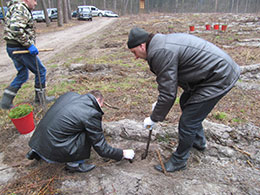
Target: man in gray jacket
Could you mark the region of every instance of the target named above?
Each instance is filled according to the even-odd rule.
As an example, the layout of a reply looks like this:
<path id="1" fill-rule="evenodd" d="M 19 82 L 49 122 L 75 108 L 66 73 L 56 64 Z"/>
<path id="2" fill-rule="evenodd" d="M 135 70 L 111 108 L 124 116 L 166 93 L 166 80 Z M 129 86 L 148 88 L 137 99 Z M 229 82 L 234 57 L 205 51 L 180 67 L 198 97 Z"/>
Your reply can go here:
<path id="1" fill-rule="evenodd" d="M 86 164 L 84 160 L 90 158 L 91 146 L 101 157 L 110 158 L 118 161 L 124 158 L 127 159 L 133 159 L 135 154 L 132 149 L 123 150 L 118 148 L 114 148 L 107 144 L 102 127 L 102 115 L 104 114 L 101 108 L 103 105 L 104 98 L 100 91 L 96 90 L 83 95 L 73 92 L 69 92 L 61 96 L 57 100 L 48 111 L 40 122 L 29 142 L 29 146 L 31 147 L 31 151 L 28 152 L 27 157 L 30 160 L 36 159 L 38 160 L 42 158 L 49 163 L 53 163 L 57 162 L 62 163 L 66 163 L 66 169 L 73 172 L 86 172 L 92 170 L 96 165 Z"/>
<path id="2" fill-rule="evenodd" d="M 164 165 L 167 172 L 172 172 L 186 168 L 187 161 L 189 157 L 189 152 L 192 147 L 202 151 L 206 149 L 206 141 L 202 124 L 203 121 L 222 97 L 234 86 L 240 75 L 240 68 L 231 58 L 231 57 L 218 47 L 207 41 L 195 36 L 181 33 L 167 34 L 149 34 L 143 29 L 135 27 L 130 31 L 127 44 L 129 48 L 136 58 L 140 58 L 147 61 L 152 72 L 157 76 L 156 80 L 158 85 L 159 96 L 153 110 L 152 114 L 144 120 L 144 127 L 152 126 L 159 121 L 163 121 L 170 110 L 175 101 L 178 86 L 182 88 L 183 92 L 180 98 L 180 105 L 182 112 L 179 122 L 179 143 L 177 149 L 172 155 L 168 161 Z M 161 165 L 156 165 L 155 170 L 163 171 Z"/>

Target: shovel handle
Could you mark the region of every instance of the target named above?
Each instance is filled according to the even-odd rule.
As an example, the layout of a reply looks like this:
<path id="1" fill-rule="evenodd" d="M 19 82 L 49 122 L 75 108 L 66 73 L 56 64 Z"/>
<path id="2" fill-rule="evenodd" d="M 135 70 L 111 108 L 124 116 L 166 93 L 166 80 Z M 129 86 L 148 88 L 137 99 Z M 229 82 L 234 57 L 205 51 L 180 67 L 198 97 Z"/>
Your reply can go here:
<path id="1" fill-rule="evenodd" d="M 29 50 L 22 50 L 18 51 L 14 51 L 13 54 L 25 54 L 30 53 Z M 48 49 L 40 49 L 37 51 L 41 52 L 45 52 L 52 51 L 55 49 L 51 48 L 46 48 Z"/>
<path id="2" fill-rule="evenodd" d="M 152 131 L 152 130 L 149 130 L 149 137 L 148 138 L 146 150 L 148 154 L 148 152 L 151 139 Z"/>
<path id="3" fill-rule="evenodd" d="M 142 157 L 142 160 L 146 158 L 148 154 L 149 147 L 151 139 L 152 132 L 152 128 L 150 131 L 149 129 L 149 134 L 146 148 L 145 152 L 143 153 L 141 159 Z"/>

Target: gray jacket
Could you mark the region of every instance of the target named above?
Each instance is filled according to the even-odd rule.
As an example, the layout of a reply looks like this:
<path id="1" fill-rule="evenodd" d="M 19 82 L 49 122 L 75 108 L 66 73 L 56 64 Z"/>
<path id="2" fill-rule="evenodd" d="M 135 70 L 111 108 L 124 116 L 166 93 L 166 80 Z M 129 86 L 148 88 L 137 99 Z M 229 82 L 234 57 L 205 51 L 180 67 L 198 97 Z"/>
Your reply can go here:
<path id="1" fill-rule="evenodd" d="M 192 94 L 191 98 L 188 100 L 187 104 L 198 103 L 203 102 L 224 94 L 232 88 L 238 79 L 240 74 L 240 67 L 232 60 L 230 56 L 218 47 L 207 41 L 192 35 L 180 33 L 166 35 L 157 34 L 153 37 L 147 49 L 147 59 L 151 71 L 157 76 L 156 80 L 158 84 L 158 88 L 159 94 L 157 103 L 151 115 L 151 119 L 156 122 L 159 121 L 163 121 L 170 110 L 176 98 L 177 90 L 179 85 L 184 91 Z"/>

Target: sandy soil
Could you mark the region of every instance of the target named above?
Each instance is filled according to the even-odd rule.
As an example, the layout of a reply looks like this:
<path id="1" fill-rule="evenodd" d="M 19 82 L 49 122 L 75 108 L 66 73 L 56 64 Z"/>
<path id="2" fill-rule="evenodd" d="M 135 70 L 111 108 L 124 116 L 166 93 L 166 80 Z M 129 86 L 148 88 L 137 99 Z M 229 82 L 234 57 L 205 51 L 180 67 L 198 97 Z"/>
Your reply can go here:
<path id="1" fill-rule="evenodd" d="M 92 22 L 85 21 L 81 21 L 80 24 L 69 28 L 65 28 L 64 30 L 55 32 L 43 33 L 37 36 L 36 43 L 36 47 L 39 49 L 53 48 L 55 50 L 51 52 L 40 53 L 39 55 L 40 59 L 44 62 L 50 59 L 62 51 L 63 52 L 69 49 L 76 44 L 82 39 L 92 34 L 96 33 L 106 26 L 111 24 L 117 19 L 111 18 L 94 18 Z M 9 81 L 15 76 L 16 72 L 11 60 L 8 56 L 4 43 L 0 48 L 0 54 L 1 58 L 0 65 L 0 83 L 3 82 Z M 2 31 L 3 25 L 0 26 Z"/>

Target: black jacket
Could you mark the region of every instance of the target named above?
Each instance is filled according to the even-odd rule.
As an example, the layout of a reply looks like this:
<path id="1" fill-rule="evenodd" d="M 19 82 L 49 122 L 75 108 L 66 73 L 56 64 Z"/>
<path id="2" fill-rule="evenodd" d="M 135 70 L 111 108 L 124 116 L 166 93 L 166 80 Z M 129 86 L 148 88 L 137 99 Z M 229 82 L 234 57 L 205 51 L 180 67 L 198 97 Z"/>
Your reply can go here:
<path id="1" fill-rule="evenodd" d="M 157 34 L 153 37 L 147 49 L 147 59 L 151 71 L 157 76 L 156 80 L 158 84 L 159 96 L 155 107 L 151 116 L 151 119 L 156 122 L 159 121 L 163 121 L 175 101 L 178 85 L 186 92 L 193 94 L 186 104 L 198 103 L 203 102 L 224 94 L 230 90 L 238 79 L 240 74 L 240 67 L 233 61 L 229 55 L 219 48 L 211 43 L 198 37 L 192 35 L 180 33 L 165 35 Z"/>
<path id="2" fill-rule="evenodd" d="M 91 94 L 80 95 L 73 92 L 68 92 L 57 99 L 57 100 L 48 111 L 40 122 L 29 142 L 29 146 L 44 157 L 52 161 L 59 162 L 71 162 L 86 159 L 90 157 L 91 145 L 100 156 L 117 160 L 121 160 L 123 156 L 123 152 L 121 149 L 113 148 L 106 143 L 102 128 L 102 115 L 104 114 L 94 96 Z"/>

